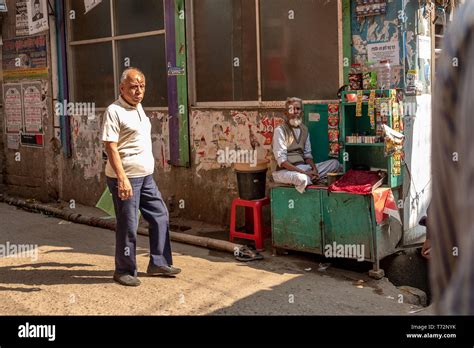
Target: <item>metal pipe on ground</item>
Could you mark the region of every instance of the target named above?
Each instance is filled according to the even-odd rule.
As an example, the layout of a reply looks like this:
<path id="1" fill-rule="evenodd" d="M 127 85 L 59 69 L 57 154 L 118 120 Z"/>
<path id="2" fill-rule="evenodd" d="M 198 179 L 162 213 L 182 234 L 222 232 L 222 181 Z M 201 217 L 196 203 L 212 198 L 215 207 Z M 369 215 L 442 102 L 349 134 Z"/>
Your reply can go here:
<path id="1" fill-rule="evenodd" d="M 116 222 L 94 217 L 90 217 L 56 208 L 40 203 L 31 203 L 21 199 L 0 194 L 0 202 L 4 202 L 8 204 L 16 206 L 29 211 L 45 213 L 71 222 L 89 225 L 94 227 L 98 227 L 106 229 L 115 230 Z M 170 231 L 170 239 L 173 241 L 198 246 L 210 249 L 232 253 L 233 254 L 236 247 L 240 247 L 242 245 L 226 241 L 206 237 L 202 237 L 176 232 Z M 139 227 L 137 232 L 138 234 L 148 236 L 148 230 L 145 228 Z"/>

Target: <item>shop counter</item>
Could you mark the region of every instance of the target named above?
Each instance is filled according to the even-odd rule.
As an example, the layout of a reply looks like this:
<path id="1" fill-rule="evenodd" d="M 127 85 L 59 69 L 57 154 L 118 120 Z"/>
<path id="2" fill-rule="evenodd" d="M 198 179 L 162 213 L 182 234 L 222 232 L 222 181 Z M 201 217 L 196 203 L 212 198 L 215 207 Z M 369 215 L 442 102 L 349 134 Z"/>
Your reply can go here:
<path id="1" fill-rule="evenodd" d="M 351 246 L 358 247 L 358 251 L 363 251 L 363 260 L 373 262 L 373 269 L 369 274 L 376 278 L 382 278 L 383 272 L 379 266 L 379 261 L 384 257 L 398 251 L 397 247 L 402 237 L 402 228 L 399 222 L 387 216 L 381 218 L 380 211 L 376 211 L 376 206 L 381 204 L 377 200 L 378 195 L 364 195 L 341 192 L 329 192 L 326 186 L 309 186 L 303 195 L 290 186 L 283 186 L 271 188 L 272 242 L 274 250 L 277 254 L 282 249 L 302 251 L 328 256 L 327 252 L 334 252 L 334 257 L 343 257 L 337 253 L 337 248 L 348 246 L 346 250 L 352 250 Z M 379 192 L 392 189 L 389 188 L 378 188 Z M 397 190 L 393 190 L 393 195 L 397 198 Z M 362 260 L 358 253 L 358 261 Z"/>

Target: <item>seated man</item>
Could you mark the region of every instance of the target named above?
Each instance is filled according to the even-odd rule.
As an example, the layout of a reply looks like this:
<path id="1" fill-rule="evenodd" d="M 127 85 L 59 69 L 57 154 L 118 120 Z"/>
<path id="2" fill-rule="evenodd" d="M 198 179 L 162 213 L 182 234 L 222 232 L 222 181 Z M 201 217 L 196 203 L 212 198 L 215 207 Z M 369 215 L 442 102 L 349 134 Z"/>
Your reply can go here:
<path id="1" fill-rule="evenodd" d="M 287 99 L 285 106 L 286 122 L 275 129 L 273 137 L 273 152 L 278 165 L 277 170 L 272 174 L 275 182 L 295 185 L 295 188 L 301 193 L 305 192 L 305 187 L 327 177 L 327 173 L 341 171 L 342 167 L 338 160 L 334 159 L 315 164 L 311 152 L 311 147 L 308 130 L 306 126 L 302 124 L 302 112 L 303 104 L 301 99 L 292 97 Z"/>

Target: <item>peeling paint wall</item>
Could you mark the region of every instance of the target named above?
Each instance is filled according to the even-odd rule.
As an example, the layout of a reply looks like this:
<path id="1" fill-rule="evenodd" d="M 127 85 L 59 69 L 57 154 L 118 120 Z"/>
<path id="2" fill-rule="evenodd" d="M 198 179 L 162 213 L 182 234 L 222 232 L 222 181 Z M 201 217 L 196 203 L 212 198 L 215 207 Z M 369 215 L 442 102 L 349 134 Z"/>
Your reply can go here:
<path id="1" fill-rule="evenodd" d="M 181 201 L 185 207 L 178 212 L 181 218 L 195 219 L 222 224 L 229 224 L 231 200 L 237 196 L 237 181 L 231 163 L 218 163 L 217 150 L 256 150 L 258 159 L 272 159 L 271 146 L 274 128 L 283 122 L 283 110 L 234 110 L 192 109 L 190 115 L 191 154 L 193 160 L 190 168 L 173 167 L 168 164 L 170 148 L 168 131 L 169 123 L 168 113 L 144 110 L 152 123 L 152 143 L 155 160 L 155 179 L 166 201 L 176 206 Z M 98 114 L 96 119 L 91 120 L 86 117 L 71 117 L 73 154 L 71 159 L 66 159 L 63 172 L 64 182 L 64 194 L 62 198 L 67 201 L 73 199 L 79 203 L 95 205 L 105 187 L 103 148 L 100 138 L 101 134 L 102 114 Z M 269 211 L 265 218 L 269 221 Z"/>
<path id="2" fill-rule="evenodd" d="M 55 150 L 52 110 L 52 99 L 50 75 L 42 79 L 34 78 L 22 78 L 16 81 L 31 82 L 41 81 L 42 100 L 44 104 L 42 112 L 43 142 L 43 147 L 29 147 L 20 145 L 18 149 L 9 149 L 7 145 L 7 136 L 5 132 L 5 116 L 3 106 L 3 92 L 0 97 L 2 106 L 0 116 L 2 120 L 0 131 L 0 153 L 0 179 L 5 185 L 5 191 L 10 194 L 47 201 L 58 199 L 59 193 L 58 177 L 59 173 L 59 158 Z M 15 0 L 7 0 L 6 4 L 9 11 L 2 15 L 2 40 L 16 39 L 15 21 Z M 51 68 L 50 39 L 48 33 L 41 33 L 46 35 L 47 66 Z M 3 85 L 3 73 L 0 78 Z M 1 51 L 4 46 L 0 46 Z"/>
<path id="3" fill-rule="evenodd" d="M 191 114 L 190 128 L 192 149 L 192 154 L 194 158 L 195 172 L 198 177 L 203 170 L 209 170 L 227 168 L 231 167 L 232 163 L 226 162 L 218 161 L 218 151 L 235 150 L 255 150 L 257 155 L 258 160 L 268 159 L 272 160 L 271 145 L 274 127 L 283 122 L 282 118 L 274 117 L 274 113 L 260 113 L 257 111 L 246 111 L 232 110 L 228 111 L 200 110 L 194 110 Z"/>
<path id="4" fill-rule="evenodd" d="M 74 165 L 79 167 L 84 173 L 84 179 L 87 180 L 93 178 L 99 179 L 103 169 L 102 160 L 102 148 L 100 138 L 100 127 L 101 125 L 97 117 L 92 119 L 85 116 L 73 116 L 71 119 L 71 136 Z"/>
<path id="5" fill-rule="evenodd" d="M 169 125 L 168 114 L 163 112 L 154 112 L 147 112 L 148 116 L 149 115 L 153 130 L 152 135 L 152 147 L 153 153 L 155 157 L 155 170 L 162 170 L 166 172 L 171 172 L 171 166 L 168 162 L 170 157 L 169 138 Z"/>

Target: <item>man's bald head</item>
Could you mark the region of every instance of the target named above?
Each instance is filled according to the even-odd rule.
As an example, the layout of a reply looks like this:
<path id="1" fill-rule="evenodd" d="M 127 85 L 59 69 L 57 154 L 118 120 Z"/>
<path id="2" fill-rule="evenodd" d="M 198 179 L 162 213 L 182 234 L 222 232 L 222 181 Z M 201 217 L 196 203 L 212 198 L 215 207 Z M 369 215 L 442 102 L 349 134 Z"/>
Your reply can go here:
<path id="1" fill-rule="evenodd" d="M 120 83 L 123 83 L 127 78 L 131 78 L 132 80 L 136 75 L 140 75 L 144 80 L 145 76 L 144 73 L 139 69 L 134 67 L 131 67 L 127 68 L 122 72 L 120 80 Z"/>
<path id="2" fill-rule="evenodd" d="M 135 106 L 140 103 L 143 99 L 145 91 L 145 77 L 142 71 L 136 68 L 131 67 L 124 70 L 121 76 L 120 83 L 120 93 L 123 99 L 128 103 Z"/>

